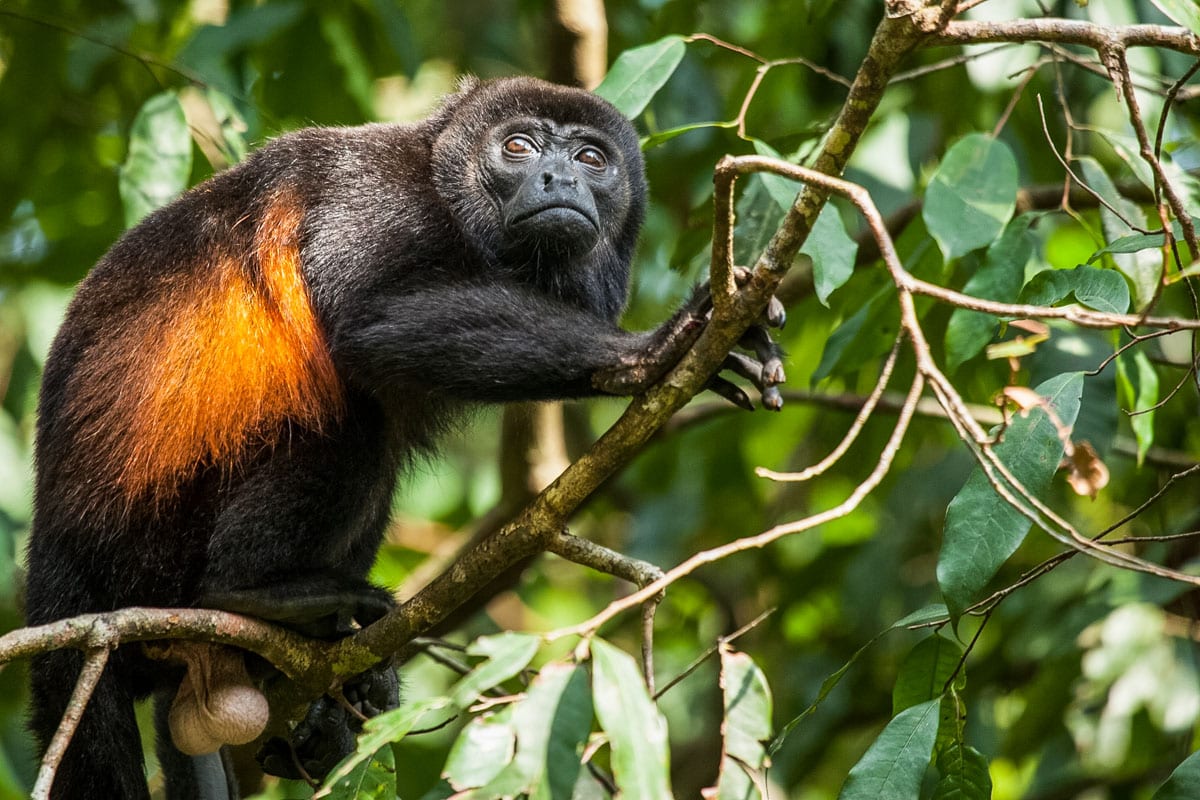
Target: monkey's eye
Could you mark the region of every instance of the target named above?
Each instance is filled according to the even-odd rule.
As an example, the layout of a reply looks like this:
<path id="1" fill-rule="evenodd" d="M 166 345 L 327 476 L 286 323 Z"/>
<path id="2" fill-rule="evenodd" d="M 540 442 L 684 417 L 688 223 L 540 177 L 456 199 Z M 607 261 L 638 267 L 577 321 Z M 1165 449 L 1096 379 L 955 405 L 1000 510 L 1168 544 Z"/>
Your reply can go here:
<path id="1" fill-rule="evenodd" d="M 507 138 L 502 145 L 505 156 L 515 159 L 522 159 L 530 157 L 536 153 L 537 149 L 533 142 L 527 136 L 516 134 Z"/>
<path id="2" fill-rule="evenodd" d="M 594 147 L 585 147 L 578 152 L 575 156 L 576 160 L 593 169 L 602 170 L 607 167 L 607 159 L 603 152 Z"/>

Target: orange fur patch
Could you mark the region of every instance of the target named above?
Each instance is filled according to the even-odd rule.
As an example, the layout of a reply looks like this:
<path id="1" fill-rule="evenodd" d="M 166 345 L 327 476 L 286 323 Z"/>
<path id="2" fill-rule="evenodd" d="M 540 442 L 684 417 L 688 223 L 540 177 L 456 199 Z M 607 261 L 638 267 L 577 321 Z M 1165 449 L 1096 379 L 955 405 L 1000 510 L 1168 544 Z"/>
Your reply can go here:
<path id="1" fill-rule="evenodd" d="M 289 421 L 318 431 L 342 410 L 343 393 L 300 271 L 299 235 L 303 212 L 296 203 L 276 200 L 258 220 L 252 256 L 258 275 L 235 257 L 220 257 L 209 273 L 198 273 L 151 306 L 149 312 L 163 315 L 157 320 L 145 320 L 135 350 L 140 354 L 126 361 L 118 398 L 109 398 L 125 427 L 117 485 L 129 500 L 149 495 L 158 500 L 169 498 L 181 480 L 202 465 L 232 468 L 253 448 L 273 446 L 285 434 Z"/>

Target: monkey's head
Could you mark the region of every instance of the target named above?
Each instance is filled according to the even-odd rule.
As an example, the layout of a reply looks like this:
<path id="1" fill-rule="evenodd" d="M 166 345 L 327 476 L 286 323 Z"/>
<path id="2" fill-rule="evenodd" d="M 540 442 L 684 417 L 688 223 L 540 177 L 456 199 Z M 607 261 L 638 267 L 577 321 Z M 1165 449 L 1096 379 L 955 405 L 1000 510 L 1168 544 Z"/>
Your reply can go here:
<path id="1" fill-rule="evenodd" d="M 597 250 L 601 263 L 614 257 L 628 267 L 643 217 L 645 200 L 643 164 L 636 132 L 625 117 L 605 101 L 587 92 L 524 77 L 485 82 L 466 81 L 440 112 L 445 122 L 433 149 L 434 181 L 440 195 L 448 202 L 465 233 L 494 262 L 515 266 L 544 261 L 550 255 L 561 269 L 590 263 Z"/>

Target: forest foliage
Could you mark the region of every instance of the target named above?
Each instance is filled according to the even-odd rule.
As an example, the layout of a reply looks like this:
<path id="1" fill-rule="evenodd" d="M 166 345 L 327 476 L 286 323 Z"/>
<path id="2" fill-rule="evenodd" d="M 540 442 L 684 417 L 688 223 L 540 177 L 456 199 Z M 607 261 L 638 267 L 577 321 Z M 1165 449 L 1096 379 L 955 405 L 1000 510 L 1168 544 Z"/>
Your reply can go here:
<path id="1" fill-rule="evenodd" d="M 359 748 L 318 797 L 598 797 L 831 798 L 1200 798 L 1200 626 L 1196 625 L 1200 561 L 1200 417 L 1198 256 L 1192 214 L 1200 215 L 1198 85 L 1200 15 L 1188 0 L 968 1 L 955 21 L 996 25 L 997 40 L 968 45 L 931 35 L 903 56 L 856 143 L 843 177 L 866 191 L 887 234 L 883 246 L 852 196 L 835 196 L 820 210 L 778 291 L 788 310 L 785 408 L 746 414 L 700 394 L 571 520 L 571 532 L 667 570 L 709 550 L 718 555 L 670 584 L 654 618 L 649 682 L 637 608 L 606 618 L 599 632 L 580 625 L 632 590 L 627 583 L 549 555 L 404 666 L 405 705 L 368 723 Z M 20 627 L 21 551 L 29 527 L 35 402 L 41 367 L 74 285 L 126 227 L 272 136 L 298 127 L 418 119 L 463 75 L 550 74 L 554 2 L 215 0 L 10 0 L 0 10 L 0 631 Z M 875 0 L 610 0 L 606 5 L 609 74 L 598 90 L 634 120 L 643 138 L 651 197 L 625 326 L 648 329 L 708 274 L 720 190 L 713 171 L 727 154 L 812 166 L 838 153 L 849 84 L 861 70 L 886 8 Z M 480 413 L 405 481 L 373 578 L 409 597 L 503 498 L 500 412 Z M 792 218 L 802 173 L 784 169 L 739 177 L 734 189 L 733 263 L 755 266 Z M 0 670 L 0 798 L 27 797 L 37 768 L 24 724 L 25 673 L 19 660 Z M 1097 49 L 1075 36 L 1017 36 L 1017 19 L 1081 23 L 1106 32 L 1146 23 L 1177 32 L 1181 44 Z M 562 450 L 574 459 L 622 414 L 626 400 L 572 402 L 563 412 Z M 263 797 L 297 796 L 303 785 L 270 784 Z"/>

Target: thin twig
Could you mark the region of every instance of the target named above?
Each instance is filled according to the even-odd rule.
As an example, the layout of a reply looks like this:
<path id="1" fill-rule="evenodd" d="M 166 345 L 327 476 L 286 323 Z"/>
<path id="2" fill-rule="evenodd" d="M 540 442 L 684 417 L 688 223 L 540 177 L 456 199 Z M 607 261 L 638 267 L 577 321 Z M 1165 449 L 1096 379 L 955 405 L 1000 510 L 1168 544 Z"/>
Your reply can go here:
<path id="1" fill-rule="evenodd" d="M 761 467 L 756 468 L 756 474 L 767 479 L 785 482 L 802 482 L 822 474 L 837 463 L 858 437 L 873 413 L 889 382 L 904 338 L 901 334 L 895 341 L 874 388 L 859 410 L 849 429 L 837 446 L 823 459 L 817 464 L 795 473 L 781 473 Z"/>
<path id="2" fill-rule="evenodd" d="M 48 800 L 57 770 L 78 727 L 85 709 L 102 675 L 111 651 L 105 646 L 88 652 L 65 712 L 55 733 L 44 755 L 31 796 L 31 800 Z"/>

